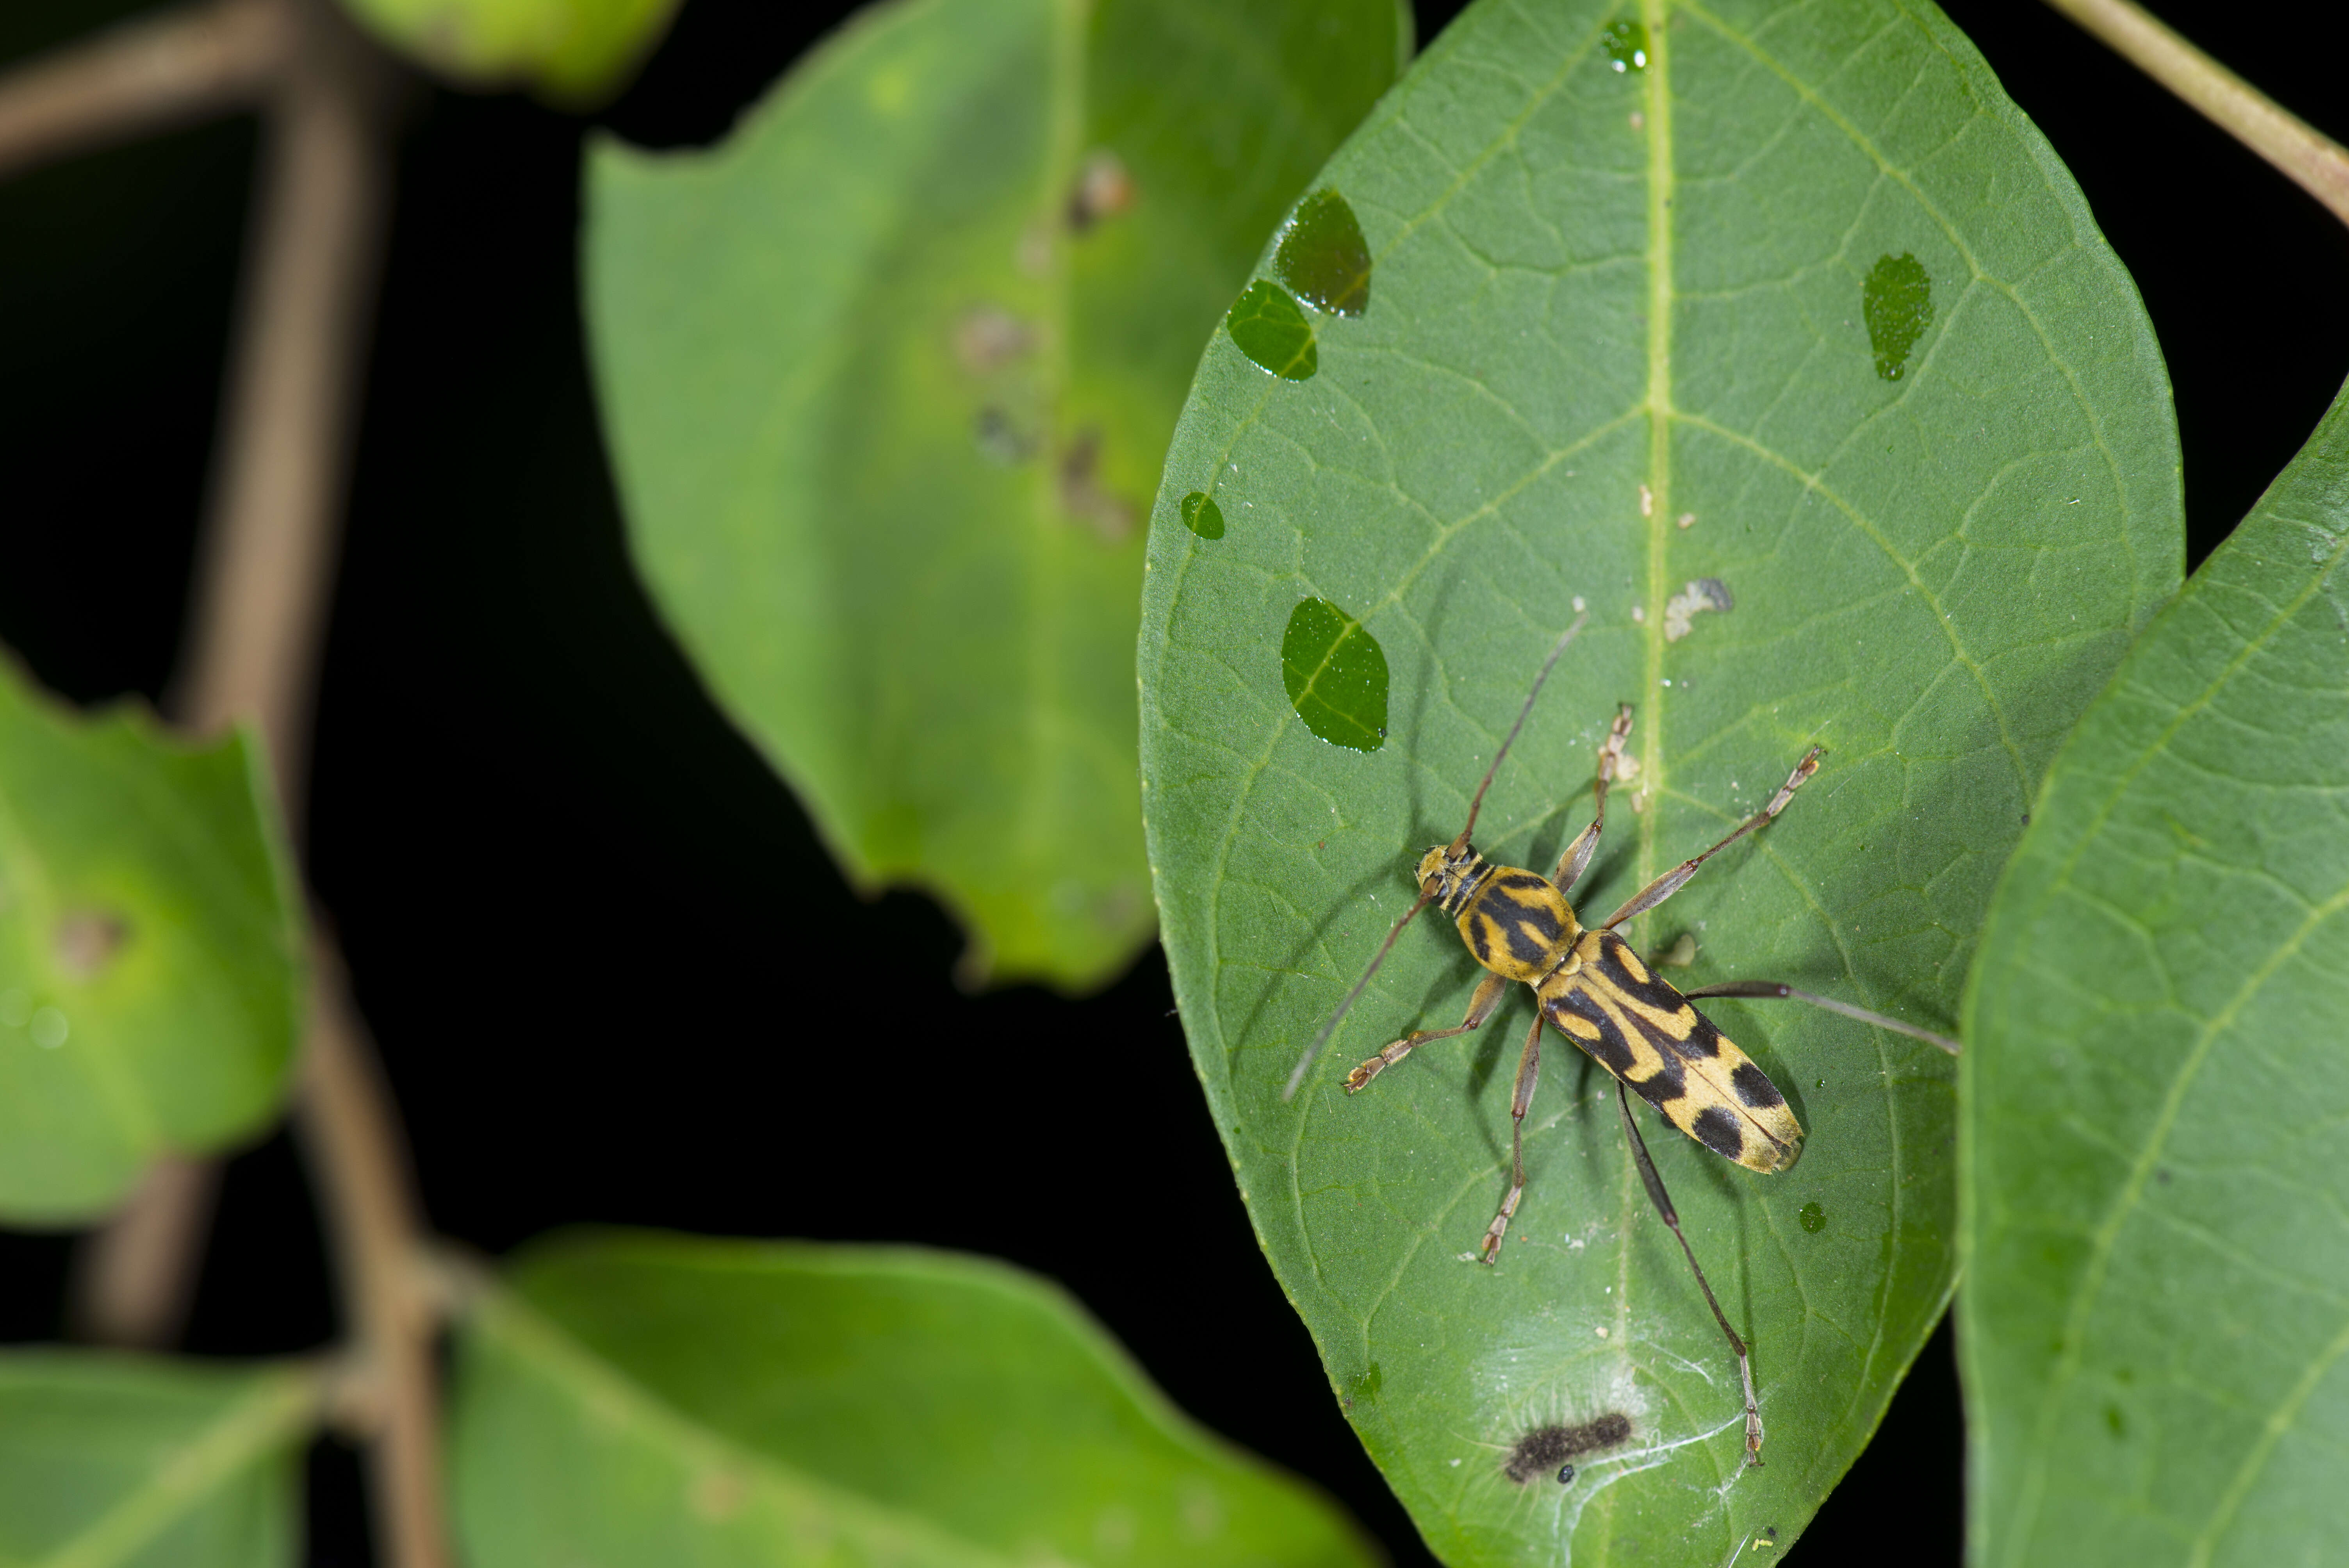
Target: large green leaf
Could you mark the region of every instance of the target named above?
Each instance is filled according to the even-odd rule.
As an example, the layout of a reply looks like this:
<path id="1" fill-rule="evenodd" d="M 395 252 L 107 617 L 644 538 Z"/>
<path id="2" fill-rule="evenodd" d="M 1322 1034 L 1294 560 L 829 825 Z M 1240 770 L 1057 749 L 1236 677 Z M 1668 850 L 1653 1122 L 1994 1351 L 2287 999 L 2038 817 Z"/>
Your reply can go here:
<path id="1" fill-rule="evenodd" d="M 2266 1564 L 2349 1561 L 2349 392 L 2293 462 L 2137 645 L 2063 751 L 1992 911 L 1969 1000 L 1961 1133 L 1966 1276 L 1959 1335 L 1971 1418 L 1971 1540 L 1976 1563 Z"/>
<path id="2" fill-rule="evenodd" d="M 300 1539 L 295 1486 L 299 1451 L 317 1403 L 309 1377 L 285 1369 L 232 1369 L 84 1353 L 0 1352 L 0 1562 L 32 1568 L 264 1568 L 295 1562 Z"/>
<path id="3" fill-rule="evenodd" d="M 212 1150 L 254 1131 L 282 1099 L 304 1003 L 298 915 L 257 748 L 239 734 L 198 748 L 167 738 L 143 712 L 128 707 L 88 721 L 56 707 L 0 658 L 0 1221 L 60 1224 L 104 1213 L 157 1154 Z"/>
<path id="4" fill-rule="evenodd" d="M 1001 1264 L 951 1253 L 608 1233 L 537 1246 L 474 1312 L 462 1336 L 453 1459 L 460 1533 L 476 1568 L 591 1561 L 614 1568 L 678 1563 L 887 1563 L 1010 1568 L 1013 1563 L 1361 1565 L 1372 1558 L 1351 1522 L 1322 1498 L 1206 1433 L 1175 1410 L 1083 1311 L 1050 1285 Z"/>
<path id="5" fill-rule="evenodd" d="M 1596 751 L 1619 700 L 1635 704 L 1634 762 L 1583 896 L 1598 916 L 1764 802 L 1810 744 L 1823 765 L 1784 817 L 1629 932 L 1644 950 L 1695 944 L 1681 984 L 1772 978 L 1949 1030 L 1983 911 L 2051 753 L 2178 576 L 2178 454 L 2160 358 L 2133 290 L 2064 172 L 1965 40 L 1925 5 L 1484 3 L 1451 28 L 1319 180 L 1356 214 L 1371 261 L 1365 311 L 1311 315 L 1316 364 L 1217 336 L 1174 439 L 1154 525 L 1142 655 L 1145 795 L 1164 935 L 1195 1057 L 1266 1248 L 1371 1453 L 1447 1562 L 1752 1562 L 1792 1540 L 1865 1441 L 1952 1286 L 1954 1070 L 1932 1047 L 1785 1002 L 1706 1004 L 1787 1095 L 1810 1136 L 1791 1172 L 1753 1175 L 1647 1119 L 1656 1159 L 1730 1318 L 1752 1337 L 1768 1439 L 1764 1469 L 1743 1471 L 1735 1365 L 1634 1172 L 1606 1078 L 1555 1036 L 1526 1130 L 1531 1186 L 1498 1267 L 1468 1259 L 1507 1183 L 1509 1093 L 1529 1010 L 1520 995 L 1481 1036 L 1426 1047 L 1349 1099 L 1345 1070 L 1408 1028 L 1454 1024 L 1479 972 L 1440 916 L 1410 929 L 1291 1104 L 1282 1085 L 1409 897 L 1417 853 L 1452 835 L 1545 650 L 1580 610 L 1589 615 L 1487 798 L 1477 841 L 1497 859 L 1546 871 L 1588 809 Z M 1507 1459 L 1526 1432 L 1616 1417 L 1628 1430 L 1563 1486 Z M 1192 493 L 1213 492 L 1221 538 L 1181 525 Z M 1274 251 L 1267 268 L 1301 295 L 1313 271 Z"/>
<path id="6" fill-rule="evenodd" d="M 347 8 L 383 41 L 444 76 L 470 86 L 493 88 L 529 83 L 555 103 L 588 107 L 616 93 L 665 30 L 679 0 L 342 0 Z"/>
<path id="7" fill-rule="evenodd" d="M 1132 654 L 1143 551 L 1140 523 L 1196 355 L 1276 219 L 1395 74 L 1409 31 L 1393 0 L 906 0 L 869 9 L 802 65 L 722 147 L 657 157 L 605 141 L 591 160 L 585 260 L 598 385 L 636 560 L 661 609 L 724 707 L 793 784 L 854 881 L 926 885 L 952 907 L 972 934 L 965 975 L 1091 986 L 1120 970 L 1152 932 L 1139 809 Z"/>

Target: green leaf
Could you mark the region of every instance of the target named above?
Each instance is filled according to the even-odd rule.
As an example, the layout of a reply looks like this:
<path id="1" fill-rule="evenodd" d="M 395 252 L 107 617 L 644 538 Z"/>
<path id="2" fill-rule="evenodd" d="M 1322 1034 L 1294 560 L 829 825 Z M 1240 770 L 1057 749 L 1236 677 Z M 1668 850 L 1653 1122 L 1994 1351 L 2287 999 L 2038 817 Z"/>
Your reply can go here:
<path id="1" fill-rule="evenodd" d="M 1694 944 L 1680 985 L 1773 979 L 1948 1031 L 1992 888 L 2055 747 L 2177 581 L 2182 548 L 2175 433 L 2158 349 L 2130 284 L 2052 152 L 1938 12 L 1894 3 L 1514 5 L 1491 0 L 1465 13 L 1313 183 L 1349 201 L 1372 259 L 1367 311 L 1317 316 L 1318 375 L 1282 381 L 1218 335 L 1174 438 L 1154 522 L 1142 654 L 1145 798 L 1164 936 L 1195 1058 L 1263 1242 L 1367 1445 L 1440 1555 L 1452 1563 L 1753 1562 L 1792 1541 L 1865 1441 L 1952 1288 L 1954 1068 L 1932 1047 L 1785 1001 L 1703 1004 L 1785 1094 L 1809 1136 L 1799 1165 L 1770 1176 L 1734 1168 L 1641 1110 L 1656 1161 L 1728 1317 L 1751 1338 L 1768 1439 L 1764 1469 L 1742 1470 L 1736 1366 L 1630 1163 L 1608 1078 L 1553 1034 L 1526 1130 L 1530 1183 L 1497 1268 L 1469 1262 L 1508 1184 L 1511 1084 L 1531 1011 L 1520 990 L 1481 1034 L 1426 1047 L 1349 1099 L 1346 1070 L 1407 1030 L 1455 1024 L 1481 972 L 1440 914 L 1409 929 L 1290 1104 L 1282 1085 L 1413 894 L 1417 856 L 1453 836 L 1547 649 L 1580 611 L 1588 614 L 1485 799 L 1475 840 L 1489 856 L 1547 872 L 1589 810 L 1596 753 L 1619 701 L 1635 705 L 1630 761 L 1578 906 L 1593 921 L 1765 803 L 1810 744 L 1826 748 L 1820 770 L 1779 820 L 1625 932 L 1646 954 Z M 1288 699 L 1284 631 L 1309 599 L 1355 616 L 1390 671 L 1386 744 L 1368 754 L 1330 744 Z M 1878 375 L 1867 284 L 1884 257 L 1912 257 L 1926 284 L 1900 380 Z M 1615 1415 L 1630 1436 L 1581 1455 L 1569 1486 L 1523 1460 L 1565 1439 Z M 1178 497 L 1212 495 L 1227 524 L 1212 543 L 1180 525 Z"/>
<path id="2" fill-rule="evenodd" d="M 0 1222 L 61 1224 L 104 1214 L 157 1155 L 215 1150 L 251 1134 L 273 1115 L 284 1094 L 304 1003 L 299 912 L 257 748 L 239 734 L 198 748 L 168 738 L 144 712 L 128 706 L 85 721 L 36 694 L 15 666 L 0 659 Z"/>
<path id="3" fill-rule="evenodd" d="M 657 604 L 724 708 L 792 783 L 854 882 L 922 884 L 945 900 L 971 934 L 965 976 L 1094 986 L 1122 970 L 1153 930 L 1139 809 L 1132 656 L 1143 561 L 1141 521 L 1196 356 L 1288 201 L 1394 76 L 1409 31 L 1395 0 L 1332 0 L 1277 7 L 1232 0 L 913 0 L 869 8 L 796 69 L 727 143 L 709 152 L 653 156 L 605 140 L 591 158 L 585 267 L 599 388 L 636 560 Z"/>
<path id="4" fill-rule="evenodd" d="M 1959 1336 L 1971 1419 L 1971 1540 L 1976 1563 L 2263 1564 L 2349 1560 L 2349 1519 L 2340 1501 L 2349 1418 L 2349 403 L 2345 391 L 2297 458 L 2140 641 L 2062 752 L 1992 910 L 1969 998 L 1961 1122 L 1965 1274 Z"/>
<path id="5" fill-rule="evenodd" d="M 420 64 L 459 83 L 483 88 L 529 84 L 552 102 L 577 108 L 592 108 L 617 93 L 666 31 L 679 0 L 342 0 L 347 8 L 381 40 Z"/>
<path id="6" fill-rule="evenodd" d="M 0 1354 L 0 1562 L 42 1568 L 258 1568 L 295 1563 L 300 1540 L 297 1484 L 299 1452 L 317 1404 L 309 1376 L 288 1369 L 235 1369 L 88 1353 L 13 1351 Z"/>
<path id="7" fill-rule="evenodd" d="M 865 1562 L 952 1564 L 1363 1564 L 1373 1557 L 1352 1524 L 1325 1499 L 1205 1432 L 1174 1409 L 1081 1308 L 1050 1284 L 987 1259 L 904 1249 L 746 1243 L 605 1232 L 537 1245 L 481 1304 L 461 1336 L 452 1465 L 460 1539 L 476 1568 L 592 1561 L 609 1568 L 682 1563 Z"/>

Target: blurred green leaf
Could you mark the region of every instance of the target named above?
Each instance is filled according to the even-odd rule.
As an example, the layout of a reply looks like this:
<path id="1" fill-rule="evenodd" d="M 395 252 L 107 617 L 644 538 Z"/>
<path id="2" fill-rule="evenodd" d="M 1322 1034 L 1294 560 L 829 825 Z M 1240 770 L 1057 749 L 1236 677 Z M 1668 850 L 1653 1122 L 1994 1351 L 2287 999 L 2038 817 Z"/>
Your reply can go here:
<path id="1" fill-rule="evenodd" d="M 591 108 L 618 92 L 664 33 L 680 0 L 342 0 L 347 8 L 379 39 L 446 78 L 480 88 L 528 85 L 552 102 L 570 107 Z"/>
<path id="2" fill-rule="evenodd" d="M 29 1568 L 259 1568 L 295 1563 L 299 1543 L 298 1459 L 316 1404 L 308 1377 L 287 1369 L 233 1369 L 86 1352 L 0 1351 L 0 1562 Z"/>
<path id="3" fill-rule="evenodd" d="M 2342 1486 L 2349 1439 L 2349 392 L 2343 395 L 2291 466 L 2137 645 L 2062 752 L 1992 910 L 1969 998 L 1962 1149 L 1965 1279 L 1959 1333 L 1971 1418 L 1971 1546 L 1977 1563 L 2265 1564 L 2349 1561 Z"/>
<path id="4" fill-rule="evenodd" d="M 1488 855 L 1547 872 L 1588 813 L 1597 748 L 1619 701 L 1637 707 L 1628 779 L 1578 905 L 1594 919 L 1762 805 L 1813 742 L 1825 763 L 1782 819 L 1626 933 L 1648 953 L 1694 941 L 1681 985 L 1771 978 L 1949 1030 L 1990 892 L 2054 748 L 2178 577 L 2178 452 L 2159 354 L 2132 286 L 2054 155 L 1939 12 L 1889 1 L 1493 4 L 1465 13 L 1314 182 L 1350 204 L 1372 262 L 1361 315 L 1316 315 L 1318 374 L 1281 380 L 1218 335 L 1173 444 L 1154 522 L 1142 655 L 1145 795 L 1165 942 L 1195 1060 L 1263 1241 L 1369 1448 L 1440 1555 L 1452 1563 L 1755 1562 L 1792 1542 L 1866 1440 L 1952 1288 L 1954 1069 L 1934 1048 L 1789 1003 L 1704 1004 L 1784 1090 L 1810 1135 L 1799 1166 L 1767 1177 L 1735 1168 L 1650 1117 L 1650 1145 L 1728 1315 L 1751 1338 L 1769 1438 L 1764 1469 L 1742 1470 L 1736 1367 L 1628 1157 L 1608 1078 L 1553 1036 L 1526 1132 L 1531 1182 L 1498 1267 L 1468 1262 L 1507 1184 L 1510 1088 L 1530 1008 L 1520 994 L 1477 1036 L 1428 1047 L 1349 1099 L 1345 1071 L 1406 1030 L 1456 1023 L 1480 971 L 1440 916 L 1410 929 L 1291 1104 L 1282 1085 L 1410 898 L 1416 856 L 1453 835 L 1547 646 L 1581 610 L 1589 615 L 1487 797 L 1476 838 Z M 1311 599 L 1358 620 L 1390 675 L 1382 748 L 1333 746 L 1284 687 L 1283 631 Z M 1509 1458 L 1529 1431 L 1627 1419 L 1629 1439 L 1581 1459 L 1571 1485 Z M 1219 505 L 1225 536 L 1203 540 L 1176 513 L 1194 491 Z M 1873 342 L 1868 282 L 1890 255 L 1877 318 L 1902 345 Z"/>
<path id="5" fill-rule="evenodd" d="M 215 1150 L 258 1130 L 283 1097 L 304 1004 L 299 914 L 256 747 L 239 734 L 197 748 L 169 738 L 145 712 L 127 707 L 85 720 L 35 693 L 16 665 L 0 658 L 0 1222 L 59 1224 L 104 1214 L 156 1155 Z"/>
<path id="6" fill-rule="evenodd" d="M 940 895 L 970 932 L 965 977 L 1098 985 L 1124 966 L 1153 930 L 1140 820 L 1132 658 L 1142 566 L 1141 521 L 1198 352 L 1287 203 L 1395 75 L 1409 29 L 1394 0 L 915 0 L 869 8 L 802 64 L 725 144 L 710 151 L 656 156 L 604 141 L 591 158 L 585 266 L 600 395 L 639 571 L 720 704 L 796 788 L 853 882 L 917 884 Z"/>
<path id="7" fill-rule="evenodd" d="M 1006 1265 L 951 1253 L 601 1233 L 537 1245 L 480 1305 L 461 1335 L 452 1468 L 461 1540 L 475 1568 L 593 1561 L 608 1568 L 696 1563 L 1231 1564 L 1362 1564 L 1374 1559 L 1352 1524 L 1327 1500 L 1206 1433 L 1176 1411 L 1082 1310 L 1054 1287 Z"/>

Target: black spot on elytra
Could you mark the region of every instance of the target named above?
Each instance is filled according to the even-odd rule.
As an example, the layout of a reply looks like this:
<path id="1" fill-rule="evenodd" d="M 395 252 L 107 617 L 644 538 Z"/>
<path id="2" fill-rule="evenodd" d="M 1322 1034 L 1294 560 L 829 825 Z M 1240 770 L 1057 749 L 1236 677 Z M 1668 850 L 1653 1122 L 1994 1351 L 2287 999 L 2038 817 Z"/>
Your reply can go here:
<path id="1" fill-rule="evenodd" d="M 1692 1135 L 1707 1147 L 1726 1158 L 1736 1160 L 1742 1155 L 1744 1140 L 1743 1133 L 1733 1114 L 1717 1105 L 1706 1108 L 1698 1114 L 1689 1130 Z"/>
<path id="2" fill-rule="evenodd" d="M 1678 1062 L 1666 1056 L 1661 1060 L 1661 1069 L 1649 1078 L 1632 1084 L 1633 1090 L 1660 1109 L 1663 1109 L 1668 1103 L 1681 1099 L 1685 1094 L 1684 1070 Z"/>
<path id="3" fill-rule="evenodd" d="M 1720 1056 L 1721 1035 L 1716 1026 L 1690 1007 L 1692 1023 L 1686 1038 L 1674 1043 L 1674 1048 L 1685 1058 L 1710 1060 Z"/>
<path id="4" fill-rule="evenodd" d="M 1784 1104 L 1783 1097 L 1760 1068 L 1750 1061 L 1739 1065 L 1732 1076 L 1733 1084 L 1742 1101 L 1749 1107 L 1763 1108 L 1775 1107 Z"/>
<path id="5" fill-rule="evenodd" d="M 1555 1424 L 1536 1428 L 1519 1439 L 1504 1463 L 1504 1474 L 1522 1485 L 1541 1475 L 1555 1473 L 1562 1483 L 1572 1480 L 1571 1460 L 1623 1444 L 1632 1436 L 1630 1418 L 1619 1412 L 1609 1412 L 1579 1425 Z"/>

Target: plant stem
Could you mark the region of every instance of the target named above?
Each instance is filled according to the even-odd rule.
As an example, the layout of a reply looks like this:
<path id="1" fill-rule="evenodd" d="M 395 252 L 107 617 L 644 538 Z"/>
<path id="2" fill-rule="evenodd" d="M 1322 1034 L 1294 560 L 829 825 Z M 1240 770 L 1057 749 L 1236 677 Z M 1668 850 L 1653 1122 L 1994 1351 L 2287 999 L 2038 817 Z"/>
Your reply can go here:
<path id="1" fill-rule="evenodd" d="M 212 4 L 141 17 L 0 75 L 0 179 L 50 160 L 203 119 L 253 107 L 278 70 L 286 43 L 284 8 L 274 0 L 214 0 Z"/>
<path id="2" fill-rule="evenodd" d="M 349 996 L 347 974 L 329 941 L 316 942 L 312 1022 L 296 1123 L 321 1198 L 343 1296 L 372 1386 L 370 1480 L 380 1558 L 390 1568 L 446 1568 L 450 1561 L 441 1487 L 438 1396 L 432 1342 L 438 1315 L 435 1290 L 428 1287 L 421 1224 L 401 1130 L 372 1047 Z"/>
<path id="3" fill-rule="evenodd" d="M 2050 4 L 2300 185 L 2345 224 L 2349 224 L 2349 150 L 2296 118 L 2130 0 L 2046 0 Z"/>
<path id="4" fill-rule="evenodd" d="M 266 0 L 267 19 L 240 24 L 276 40 L 263 163 L 188 636 L 170 707 L 185 727 L 203 734 L 239 721 L 254 724 L 266 742 L 289 835 L 298 837 L 307 766 L 309 711 L 374 296 L 389 181 L 388 66 L 336 16 L 309 0 Z M 127 1206 L 88 1242 L 78 1265 L 71 1315 L 78 1333 L 103 1343 L 157 1348 L 176 1341 L 192 1295 L 217 1179 L 214 1163 L 168 1157 L 158 1161 Z M 251 0 L 228 0 L 240 15 L 256 10 Z"/>

